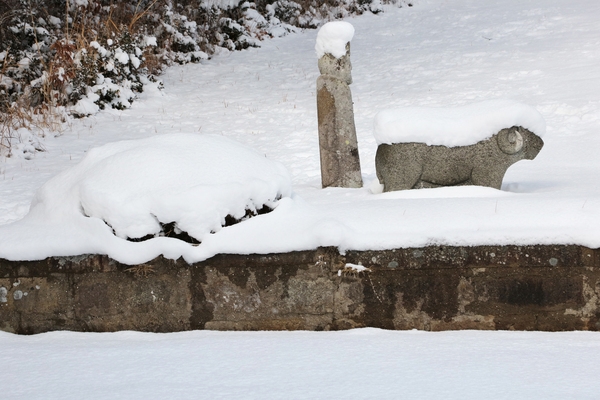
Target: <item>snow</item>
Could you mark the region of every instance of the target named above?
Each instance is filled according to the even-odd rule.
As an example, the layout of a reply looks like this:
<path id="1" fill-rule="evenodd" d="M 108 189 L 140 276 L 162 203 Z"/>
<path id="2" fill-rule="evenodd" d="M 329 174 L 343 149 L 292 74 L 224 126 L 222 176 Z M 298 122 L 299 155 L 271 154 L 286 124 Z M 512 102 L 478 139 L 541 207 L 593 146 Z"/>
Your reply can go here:
<path id="1" fill-rule="evenodd" d="M 241 1 L 242 0 L 202 0 L 201 3 L 201 7 L 206 8 L 210 8 L 215 7 L 221 9 L 225 9 L 237 7 Z"/>
<path id="2" fill-rule="evenodd" d="M 130 54 L 129 56 L 129 60 L 130 60 L 133 66 L 133 67 L 137 69 L 140 65 L 141 63 L 140 59 L 135 56 L 136 55 Z M 124 64 L 126 64 L 125 62 Z"/>
<path id="3" fill-rule="evenodd" d="M 27 57 L 24 57 L 17 63 L 20 70 L 24 70 L 29 68 L 31 61 L 31 59 Z"/>
<path id="4" fill-rule="evenodd" d="M 324 24 L 319 30 L 317 36 L 315 48 L 317 54 L 317 58 L 321 58 L 325 54 L 330 54 L 337 58 L 343 57 L 346 53 L 346 44 L 350 42 L 354 36 L 355 30 L 353 26 L 349 22 L 343 21 L 334 21 Z"/>
<path id="5" fill-rule="evenodd" d="M 57 27 L 61 25 L 62 21 L 62 20 L 56 17 L 52 16 L 48 16 L 48 21 L 53 25 L 57 26 Z"/>
<path id="6" fill-rule="evenodd" d="M 105 110 L 89 118 L 73 120 L 59 132 L 47 132 L 41 154 L 18 146 L 15 156 L 0 163 L 0 257 L 14 259 L 42 259 L 51 255 L 106 254 L 124 263 L 141 263 L 163 253 L 168 258 L 184 257 L 189 262 L 200 261 L 219 253 L 266 253 L 313 249 L 319 246 L 336 246 L 340 251 L 445 245 L 578 244 L 596 248 L 600 246 L 600 187 L 598 183 L 600 136 L 600 69 L 600 28 L 596 20 L 600 4 L 588 0 L 573 8 L 558 0 L 477 2 L 473 0 L 459 0 L 449 7 L 442 0 L 428 0 L 406 7 L 383 6 L 386 11 L 377 15 L 367 14 L 349 20 L 358 33 L 352 40 L 353 98 L 364 189 L 321 188 L 316 113 L 315 86 L 319 72 L 313 51 L 318 31 L 310 30 L 262 42 L 262 47 L 236 52 L 223 52 L 200 64 L 171 67 L 163 77 L 164 90 L 149 85 L 129 110 Z M 275 210 L 207 235 L 198 247 L 167 236 L 136 243 L 115 236 L 100 218 L 64 218 L 43 214 L 43 207 L 29 208 L 36 192 L 46 181 L 79 163 L 90 150 L 114 142 L 183 133 L 199 136 L 218 135 L 230 138 L 285 166 L 291 176 L 293 193 L 279 201 Z M 373 167 L 377 143 L 373 133 L 374 116 L 383 109 L 414 108 L 468 110 L 471 104 L 510 98 L 520 111 L 527 105 L 541 114 L 547 125 L 543 149 L 534 161 L 520 161 L 508 169 L 501 190 L 479 187 L 455 187 L 382 193 Z M 540 126 L 532 111 L 522 114 Z M 93 106 L 92 97 L 81 105 Z"/>
<path id="7" fill-rule="evenodd" d="M 351 270 L 359 272 L 363 272 L 369 269 L 359 264 L 346 263 L 345 266 L 345 268 L 351 269 Z"/>
<path id="8" fill-rule="evenodd" d="M 127 53 L 123 52 L 123 50 L 119 48 L 115 49 L 114 58 L 122 64 L 128 64 L 129 60 L 129 56 Z"/>
<path id="9" fill-rule="evenodd" d="M 368 271 L 370 271 L 370 269 L 359 264 L 347 263 L 346 263 L 343 270 L 342 269 L 338 270 L 338 276 L 342 276 L 345 272 L 358 273 Z"/>
<path id="10" fill-rule="evenodd" d="M 30 336 L 19 336 L 0 332 L 0 362 L 3 366 L 2 389 L 4 398 L 51 399 L 145 399 L 149 398 L 218 399 L 234 398 L 255 399 L 326 399 L 341 398 L 364 399 L 557 399 L 593 399 L 598 398 L 600 365 L 597 361 L 600 354 L 598 334 L 589 332 L 552 333 L 534 332 L 500 332 L 472 331 L 431 333 L 415 331 L 394 332 L 375 329 L 360 329 L 341 332 L 218 332 L 202 331 L 161 334 L 128 332 L 110 333 L 88 333 L 56 332 Z"/>
<path id="11" fill-rule="evenodd" d="M 86 96 L 80 99 L 73 108 L 73 110 L 76 114 L 84 116 L 96 114 L 99 110 L 99 106 L 95 103 L 100 97 L 97 93 L 89 92 Z"/>
<path id="12" fill-rule="evenodd" d="M 542 115 L 531 106 L 513 101 L 512 100 L 489 100 L 458 107 L 410 107 L 380 111 L 375 117 L 374 128 L 375 138 L 378 144 L 388 144 L 417 142 L 429 145 L 441 145 L 450 147 L 471 145 L 489 138 L 503 129 L 515 126 L 521 126 L 533 132 L 542 138 L 545 134 L 546 124 Z"/>
<path id="13" fill-rule="evenodd" d="M 197 60 L 205 60 L 209 59 L 209 58 L 208 54 L 202 51 L 196 51 L 192 53 Z"/>
<path id="14" fill-rule="evenodd" d="M 145 36 L 143 37 L 143 41 L 142 43 L 146 46 L 157 46 L 157 38 L 153 36 Z"/>
<path id="15" fill-rule="evenodd" d="M 108 51 L 96 41 L 92 41 L 91 43 L 90 41 L 90 46 L 96 49 L 101 56 L 103 56 L 103 57 L 107 55 Z M 110 42 L 112 42 L 113 41 L 109 39 Z M 112 43 L 107 43 L 110 45 Z"/>

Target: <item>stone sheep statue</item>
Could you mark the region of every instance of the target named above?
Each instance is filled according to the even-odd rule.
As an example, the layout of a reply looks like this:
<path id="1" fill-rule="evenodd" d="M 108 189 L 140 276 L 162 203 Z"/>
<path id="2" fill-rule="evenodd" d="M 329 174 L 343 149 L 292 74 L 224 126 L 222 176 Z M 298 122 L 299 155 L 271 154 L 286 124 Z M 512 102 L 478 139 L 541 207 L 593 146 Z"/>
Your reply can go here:
<path id="1" fill-rule="evenodd" d="M 384 186 L 384 191 L 389 191 L 446 186 L 473 185 L 485 186 L 500 189 L 506 170 L 513 164 L 524 159 L 532 160 L 537 156 L 544 144 L 542 139 L 531 131 L 520 126 L 513 127 L 501 130 L 491 137 L 468 146 L 450 147 L 438 145 L 429 146 L 423 143 L 409 143 L 379 144 L 376 155 L 376 170 L 378 179 Z"/>

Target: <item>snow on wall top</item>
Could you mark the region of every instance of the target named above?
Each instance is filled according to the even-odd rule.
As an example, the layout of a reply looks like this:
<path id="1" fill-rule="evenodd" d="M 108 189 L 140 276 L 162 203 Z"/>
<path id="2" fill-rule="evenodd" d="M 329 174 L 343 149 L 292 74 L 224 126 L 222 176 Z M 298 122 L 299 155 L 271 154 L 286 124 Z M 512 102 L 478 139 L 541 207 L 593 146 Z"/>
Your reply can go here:
<path id="1" fill-rule="evenodd" d="M 351 23 L 343 21 L 335 21 L 327 23 L 321 27 L 318 33 L 315 48 L 318 58 L 320 58 L 327 53 L 332 55 L 337 58 L 343 57 L 346 53 L 346 44 L 352 40 L 355 30 Z"/>
<path id="2" fill-rule="evenodd" d="M 381 111 L 375 116 L 374 129 L 374 134 L 378 144 L 408 143 L 413 142 L 424 143 L 428 145 L 443 145 L 449 147 L 471 145 L 491 137 L 502 129 L 520 125 L 541 137 L 545 134 L 546 125 L 543 117 L 537 110 L 528 105 L 509 100 L 490 100 L 459 107 L 444 108 L 411 107 L 396 109 L 389 109 Z"/>

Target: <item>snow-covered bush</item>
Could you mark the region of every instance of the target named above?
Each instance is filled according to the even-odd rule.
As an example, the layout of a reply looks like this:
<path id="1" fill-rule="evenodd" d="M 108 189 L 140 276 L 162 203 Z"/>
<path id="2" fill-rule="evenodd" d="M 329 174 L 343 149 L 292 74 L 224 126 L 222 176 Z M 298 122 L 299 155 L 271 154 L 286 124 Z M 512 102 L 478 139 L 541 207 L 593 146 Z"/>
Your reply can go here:
<path id="1" fill-rule="evenodd" d="M 84 224 L 106 240 L 111 240 L 112 235 L 135 242 L 161 237 L 172 237 L 196 244 L 204 240 L 206 236 L 219 231 L 224 227 L 273 210 L 281 199 L 291 195 L 291 179 L 285 167 L 280 163 L 267 159 L 261 154 L 232 140 L 219 135 L 197 134 L 171 134 L 151 137 L 146 139 L 115 142 L 90 150 L 80 163 L 48 181 L 37 193 L 31 206 L 30 219 L 59 218 L 72 221 L 74 226 Z"/>
<path id="2" fill-rule="evenodd" d="M 146 80 L 146 70 L 141 67 L 143 56 L 143 50 L 150 42 L 141 36 L 135 38 L 126 30 L 113 39 L 106 39 L 103 45 L 96 41 L 92 41 L 87 48 L 80 49 L 73 57 L 73 63 L 77 66 L 69 92 L 71 100 L 76 103 L 72 113 L 78 116 L 84 116 L 95 112 L 108 106 L 117 109 L 125 109 L 134 101 L 135 94 L 143 91 L 143 84 Z M 92 102 L 96 107 L 90 107 Z"/>
<path id="3" fill-rule="evenodd" d="M 197 62 L 203 60 L 208 59 L 208 55 L 201 49 L 201 45 L 206 43 L 205 39 L 198 33 L 198 26 L 196 22 L 174 10 L 172 4 L 169 3 L 164 6 L 160 15 L 160 24 L 154 33 L 158 40 L 158 51 L 160 54 L 160 58 L 164 63 L 174 62 L 182 64 L 192 62 Z"/>

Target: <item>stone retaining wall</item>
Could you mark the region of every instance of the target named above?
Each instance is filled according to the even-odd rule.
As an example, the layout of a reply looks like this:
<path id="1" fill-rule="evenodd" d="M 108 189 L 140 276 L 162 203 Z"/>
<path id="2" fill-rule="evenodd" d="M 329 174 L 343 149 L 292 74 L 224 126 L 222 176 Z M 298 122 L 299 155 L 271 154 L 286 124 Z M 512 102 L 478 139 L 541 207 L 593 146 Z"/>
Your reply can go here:
<path id="1" fill-rule="evenodd" d="M 201 263 L 191 264 L 159 258 L 145 264 L 131 267 L 99 255 L 72 257 L 56 257 L 30 262 L 0 260 L 0 330 L 24 334 L 31 334 L 54 330 L 97 331 L 131 330 L 165 332 L 199 329 L 228 330 L 331 330 L 370 326 L 389 329 L 447 330 L 451 329 L 596 330 L 600 329 L 600 251 L 578 246 L 482 246 L 478 247 L 434 247 L 380 251 L 350 251 L 341 256 L 334 248 L 269 255 L 220 255 Z M 345 267 L 347 263 L 361 264 L 369 269 L 361 273 Z"/>

